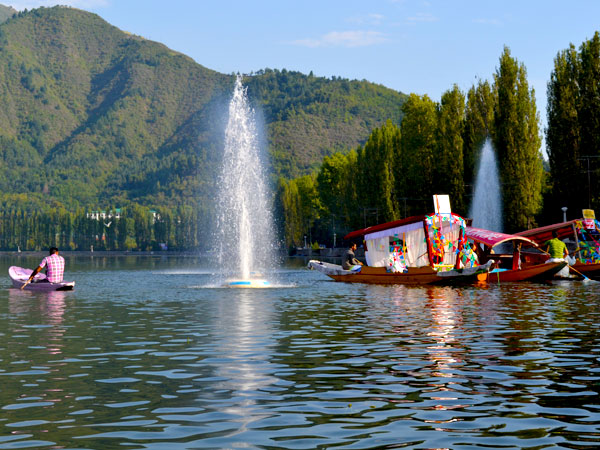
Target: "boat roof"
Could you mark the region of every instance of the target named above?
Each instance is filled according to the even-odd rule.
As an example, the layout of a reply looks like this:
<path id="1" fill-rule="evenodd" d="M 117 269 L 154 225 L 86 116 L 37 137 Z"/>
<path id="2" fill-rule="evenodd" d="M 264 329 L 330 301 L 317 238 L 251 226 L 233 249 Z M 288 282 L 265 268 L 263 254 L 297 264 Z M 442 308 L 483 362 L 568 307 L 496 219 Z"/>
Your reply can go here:
<path id="1" fill-rule="evenodd" d="M 416 216 L 412 216 L 407 218 L 385 223 L 380 224 L 372 226 L 362 229 L 351 232 L 344 237 L 345 240 L 349 240 L 358 238 L 368 234 L 393 228 L 418 222 L 421 222 L 428 216 L 424 215 L 420 215 Z"/>
<path id="2" fill-rule="evenodd" d="M 541 244 L 553 238 L 552 233 L 557 230 L 559 240 L 569 236 L 572 236 L 574 232 L 574 223 L 583 219 L 573 220 L 554 224 L 536 228 L 515 233 L 515 235 L 520 236 L 527 237 L 538 244 Z"/>
<path id="3" fill-rule="evenodd" d="M 531 245 L 536 245 L 534 241 L 526 237 L 502 233 L 484 229 L 472 227 L 467 227 L 466 231 L 468 238 L 478 243 L 480 243 L 488 247 L 492 248 L 497 245 L 507 242 L 514 241 L 519 241 L 527 243 Z"/>
<path id="4" fill-rule="evenodd" d="M 365 236 L 366 235 L 390 229 L 417 223 L 420 223 L 428 217 L 433 216 L 453 216 L 465 220 L 464 218 L 454 213 L 444 213 L 440 214 L 436 213 L 432 213 L 428 215 L 422 215 L 412 216 L 407 218 L 371 226 L 366 228 L 350 232 L 343 238 L 346 240 L 350 240 Z"/>

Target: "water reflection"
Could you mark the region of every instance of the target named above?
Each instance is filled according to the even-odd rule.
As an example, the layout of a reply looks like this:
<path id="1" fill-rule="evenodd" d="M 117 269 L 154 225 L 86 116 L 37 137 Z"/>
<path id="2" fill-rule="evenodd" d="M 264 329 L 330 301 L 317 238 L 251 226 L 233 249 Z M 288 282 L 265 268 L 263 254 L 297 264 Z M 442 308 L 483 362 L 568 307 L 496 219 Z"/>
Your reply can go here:
<path id="1" fill-rule="evenodd" d="M 386 448 L 596 448 L 600 444 L 599 365 L 600 287 L 577 282 L 548 285 L 513 284 L 460 288 L 349 285 L 321 280 L 318 274 L 294 268 L 281 274 L 289 288 L 261 290 L 191 289 L 187 286 L 208 284 L 210 274 L 190 270 L 186 260 L 177 264 L 135 259 L 130 267 L 121 259 L 119 269 L 100 270 L 96 261 L 88 267 L 80 260 L 76 266 L 77 291 L 48 294 L 8 289 L 0 290 L 0 426 L 0 448 L 111 448 L 122 445 L 134 448 Z"/>
<path id="2" fill-rule="evenodd" d="M 258 291 L 240 289 L 234 290 L 228 301 L 219 303 L 218 316 L 214 320 L 215 335 L 220 337 L 217 347 L 219 354 L 223 356 L 213 365 L 215 375 L 223 380 L 216 383 L 215 388 L 226 390 L 240 397 L 240 403 L 226 407 L 225 411 L 239 415 L 249 421 L 254 420 L 244 415 L 243 410 L 257 403 L 256 393 L 262 390 L 266 391 L 270 385 L 276 382 L 277 378 L 271 375 L 272 369 L 269 358 L 270 350 L 274 345 L 272 337 L 273 331 L 271 326 L 276 320 L 272 307 Z"/>
<path id="3" fill-rule="evenodd" d="M 65 330 L 62 326 L 66 306 L 65 301 L 68 293 L 60 291 L 42 293 L 38 293 L 11 288 L 8 292 L 9 311 L 12 317 L 27 316 L 28 320 L 34 320 L 37 324 L 25 325 L 29 328 L 38 328 L 44 330 L 42 339 L 46 344 L 46 348 L 49 354 L 54 355 L 60 354 L 63 346 L 62 340 Z M 13 332 L 17 333 L 23 330 L 18 324 Z"/>

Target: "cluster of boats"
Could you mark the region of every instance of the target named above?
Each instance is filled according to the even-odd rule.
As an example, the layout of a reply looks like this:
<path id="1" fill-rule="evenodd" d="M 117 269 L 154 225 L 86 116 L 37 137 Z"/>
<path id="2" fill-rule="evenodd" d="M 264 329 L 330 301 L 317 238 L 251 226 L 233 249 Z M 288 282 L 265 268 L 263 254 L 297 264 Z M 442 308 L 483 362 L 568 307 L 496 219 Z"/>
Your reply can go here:
<path id="1" fill-rule="evenodd" d="M 341 265 L 315 260 L 309 261 L 309 268 L 317 270 L 338 281 L 378 284 L 459 284 L 483 282 L 545 281 L 560 277 L 586 279 L 600 277 L 600 225 L 591 210 L 584 210 L 584 218 L 528 230 L 514 234 L 507 234 L 470 226 L 467 220 L 451 212 L 448 196 L 434 196 L 435 213 L 428 215 L 415 216 L 354 231 L 345 236 L 346 241 L 362 239 L 365 252 L 366 265 L 352 267 L 346 271 Z M 544 249 L 544 244 L 551 239 L 555 233 L 571 247 L 569 254 L 577 257 L 571 265 L 567 259 L 552 259 Z"/>

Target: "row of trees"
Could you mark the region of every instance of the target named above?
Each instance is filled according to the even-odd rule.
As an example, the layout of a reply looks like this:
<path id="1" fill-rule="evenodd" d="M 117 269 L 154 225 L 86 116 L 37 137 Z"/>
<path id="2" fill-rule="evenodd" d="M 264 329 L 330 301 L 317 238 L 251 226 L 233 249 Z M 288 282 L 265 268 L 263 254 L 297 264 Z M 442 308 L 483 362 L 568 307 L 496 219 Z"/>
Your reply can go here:
<path id="1" fill-rule="evenodd" d="M 88 210 L 80 209 L 75 212 L 70 212 L 63 208 L 47 208 L 44 212 L 23 210 L 16 208 L 0 210 L 0 250 L 46 250 L 50 247 L 55 246 L 62 250 L 141 250 L 159 250 L 166 245 L 169 250 L 186 250 L 199 248 L 203 230 L 198 211 L 188 207 L 181 207 L 171 210 L 166 208 L 153 211 L 137 204 L 121 209 L 119 218 L 112 217 L 103 219 L 90 218 Z"/>
<path id="2" fill-rule="evenodd" d="M 552 183 L 552 199 L 555 204 L 577 210 L 584 208 L 592 208 L 598 210 L 600 206 L 599 189 L 600 159 L 600 35 L 597 31 L 591 40 L 584 41 L 578 50 L 572 45 L 558 54 L 554 61 L 554 67 L 548 87 L 548 128 L 546 136 Z"/>
<path id="3" fill-rule="evenodd" d="M 365 145 L 346 153 L 337 153 L 325 158 L 318 173 L 291 180 L 280 179 L 277 193 L 286 244 L 290 247 L 302 245 L 305 237 L 330 244 L 334 234 L 343 236 L 349 230 L 431 211 L 433 194 L 450 194 L 453 211 L 467 215 L 478 154 L 485 140 L 491 138 L 498 156 L 505 210 L 505 230 L 514 231 L 532 226 L 542 206 L 543 161 L 540 150 L 541 139 L 534 92 L 528 85 L 525 66 L 511 56 L 509 49 L 505 47 L 492 83 L 480 81 L 465 94 L 455 85 L 443 94 L 440 102 L 435 102 L 426 95 L 411 94 L 402 107 L 404 116 L 399 127 L 390 121 L 372 132 Z"/>

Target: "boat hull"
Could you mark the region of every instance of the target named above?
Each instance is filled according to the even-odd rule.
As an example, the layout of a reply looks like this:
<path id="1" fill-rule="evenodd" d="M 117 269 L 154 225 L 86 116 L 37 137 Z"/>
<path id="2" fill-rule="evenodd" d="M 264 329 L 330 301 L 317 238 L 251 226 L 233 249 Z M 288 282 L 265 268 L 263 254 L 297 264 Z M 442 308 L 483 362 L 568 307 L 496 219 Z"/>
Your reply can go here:
<path id="1" fill-rule="evenodd" d="M 39 273 L 34 278 L 33 282 L 26 285 L 24 289 L 34 291 L 64 291 L 73 290 L 75 285 L 75 281 L 56 283 L 47 282 L 45 274 Z M 23 268 L 16 266 L 11 266 L 8 271 L 13 287 L 21 289 L 26 282 L 33 271 L 30 269 Z"/>
<path id="2" fill-rule="evenodd" d="M 520 270 L 493 271 L 478 275 L 478 281 L 486 281 L 490 283 L 501 282 L 532 281 L 544 281 L 552 279 L 567 263 L 565 262 L 555 262 L 557 263 L 538 264 L 523 268 Z"/>
<path id="3" fill-rule="evenodd" d="M 590 278 L 600 280 L 600 263 L 585 263 L 578 260 L 571 267 L 576 270 L 570 272 L 575 278 L 580 278 L 580 275 L 576 273 L 579 272 L 584 275 Z M 525 260 L 528 265 L 533 264 L 541 264 L 548 259 L 548 255 L 539 253 L 539 254 L 525 254 Z"/>
<path id="4" fill-rule="evenodd" d="M 572 267 L 577 271 L 592 279 L 600 279 L 600 263 L 590 263 L 588 264 L 577 261 Z"/>
<path id="5" fill-rule="evenodd" d="M 408 268 L 408 271 L 404 273 L 395 273 L 387 272 L 386 268 L 382 267 L 376 267 L 362 266 L 360 272 L 342 270 L 341 266 L 314 260 L 309 262 L 309 268 L 319 270 L 336 281 L 343 282 L 372 284 L 385 285 L 428 285 L 439 284 L 443 285 L 456 284 L 466 284 L 477 282 L 477 275 L 488 270 L 490 266 L 483 266 L 479 269 L 467 269 L 447 272 L 442 274 L 431 267 L 427 266 L 416 268 Z"/>

